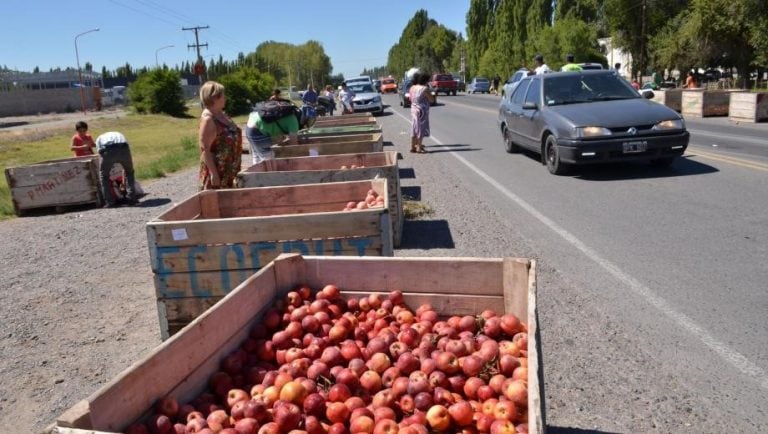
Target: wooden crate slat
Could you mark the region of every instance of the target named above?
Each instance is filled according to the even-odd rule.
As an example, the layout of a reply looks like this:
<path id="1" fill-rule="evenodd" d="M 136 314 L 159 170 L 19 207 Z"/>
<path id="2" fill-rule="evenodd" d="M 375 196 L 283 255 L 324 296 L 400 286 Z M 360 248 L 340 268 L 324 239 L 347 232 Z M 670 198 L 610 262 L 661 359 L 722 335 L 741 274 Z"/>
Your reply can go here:
<path id="1" fill-rule="evenodd" d="M 73 181 L 90 180 L 91 175 L 90 168 L 91 161 L 79 161 L 71 163 L 50 164 L 11 168 L 7 169 L 15 181 L 13 187 L 34 187 L 42 185 L 47 185 L 52 188 L 56 186 L 61 186 Z"/>
<path id="2" fill-rule="evenodd" d="M 219 270 L 259 269 L 283 253 L 300 253 L 306 255 L 326 256 L 353 255 L 363 256 L 372 255 L 380 256 L 383 244 L 379 236 L 330 239 L 280 241 L 256 245 L 248 243 L 239 243 L 226 245 L 196 246 L 188 246 L 166 250 L 162 249 L 156 250 L 156 258 L 151 264 L 153 272 L 160 274 L 210 271 Z"/>
<path id="3" fill-rule="evenodd" d="M 284 158 L 309 156 L 313 154 L 320 155 L 327 155 L 357 153 L 380 152 L 383 150 L 382 142 L 362 141 L 360 142 L 320 143 L 308 144 L 289 145 L 273 146 L 273 151 L 275 158 Z"/>
<path id="4" fill-rule="evenodd" d="M 383 143 L 383 135 L 380 133 L 363 133 L 361 134 L 350 134 L 335 136 L 301 136 L 299 140 L 301 144 L 333 143 L 349 142 L 354 141 L 366 141 Z"/>
<path id="5" fill-rule="evenodd" d="M 733 120 L 751 122 L 760 122 L 768 120 L 768 93 L 762 92 L 733 92 L 731 96 L 729 108 L 729 118 Z"/>

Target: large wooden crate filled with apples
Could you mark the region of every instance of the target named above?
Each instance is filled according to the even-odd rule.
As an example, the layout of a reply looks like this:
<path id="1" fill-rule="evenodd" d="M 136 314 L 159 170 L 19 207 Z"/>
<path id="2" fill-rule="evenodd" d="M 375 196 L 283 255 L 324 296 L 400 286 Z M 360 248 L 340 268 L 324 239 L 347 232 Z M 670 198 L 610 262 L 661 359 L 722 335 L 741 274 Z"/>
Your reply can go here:
<path id="1" fill-rule="evenodd" d="M 215 432 L 232 425 L 238 433 L 286 433 L 296 427 L 307 433 L 348 432 L 397 432 L 401 433 L 460 432 L 463 427 L 475 427 L 471 432 L 544 432 L 542 374 L 536 304 L 535 261 L 515 258 L 338 258 L 283 255 L 238 286 L 221 302 L 86 399 L 57 418 L 54 430 L 61 434 L 87 433 L 146 432 L 148 425 L 172 430 L 173 424 L 193 432 L 207 426 Z"/>
<path id="2" fill-rule="evenodd" d="M 10 191 L 15 213 L 21 216 L 27 211 L 32 209 L 91 204 L 100 205 L 102 201 L 99 185 L 98 167 L 99 163 L 99 155 L 94 156 L 76 157 L 46 161 L 24 166 L 10 167 L 5 169 L 5 175 Z"/>
<path id="3" fill-rule="evenodd" d="M 394 247 L 399 247 L 402 238 L 403 214 L 403 205 L 401 195 L 397 151 L 382 152 L 350 154 L 329 155 L 313 157 L 279 158 L 264 161 L 249 167 L 237 174 L 237 185 L 242 188 L 321 183 L 368 180 L 376 178 L 386 178 L 388 182 L 389 209 L 393 232 Z"/>
<path id="4" fill-rule="evenodd" d="M 282 253 L 297 253 L 316 255 L 393 256 L 392 226 L 390 222 L 388 184 L 386 178 L 373 180 L 251 188 L 201 191 L 146 224 L 148 244 L 157 297 L 161 336 L 165 339 L 204 312 L 252 274 Z M 369 200 L 371 206 L 347 211 L 349 204 Z"/>
<path id="5" fill-rule="evenodd" d="M 362 141 L 351 141 L 324 143 L 302 143 L 295 145 L 276 145 L 272 147 L 273 153 L 275 158 L 285 158 L 330 155 L 379 152 L 383 152 L 383 142 L 366 140 Z"/>

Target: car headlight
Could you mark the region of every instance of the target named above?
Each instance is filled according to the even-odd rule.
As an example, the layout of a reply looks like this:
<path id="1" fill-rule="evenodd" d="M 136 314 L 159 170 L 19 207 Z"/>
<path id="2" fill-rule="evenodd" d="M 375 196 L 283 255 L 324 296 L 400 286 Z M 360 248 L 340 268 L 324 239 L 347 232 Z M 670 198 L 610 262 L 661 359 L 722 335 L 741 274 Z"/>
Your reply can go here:
<path id="1" fill-rule="evenodd" d="M 582 138 L 598 137 L 611 135 L 612 133 L 609 129 L 602 127 L 590 126 L 585 127 L 576 127 L 576 136 Z"/>
<path id="2" fill-rule="evenodd" d="M 373 98 L 373 102 L 377 103 L 381 102 L 381 97 L 377 96 Z"/>
<path id="3" fill-rule="evenodd" d="M 685 125 L 683 119 L 675 119 L 673 120 L 667 120 L 656 123 L 652 128 L 654 130 L 681 130 L 685 128 Z"/>

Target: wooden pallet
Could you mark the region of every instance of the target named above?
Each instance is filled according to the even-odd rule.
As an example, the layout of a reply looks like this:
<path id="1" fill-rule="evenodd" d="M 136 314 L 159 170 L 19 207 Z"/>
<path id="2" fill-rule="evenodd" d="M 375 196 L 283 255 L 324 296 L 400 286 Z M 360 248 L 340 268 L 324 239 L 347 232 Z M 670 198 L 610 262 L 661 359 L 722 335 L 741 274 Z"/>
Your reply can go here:
<path id="1" fill-rule="evenodd" d="M 292 145 L 281 145 L 272 147 L 275 158 L 282 158 L 301 157 L 325 155 L 352 154 L 378 152 L 383 152 L 383 142 L 378 140 L 371 141 L 366 139 L 365 141 L 352 141 L 328 143 L 316 143 Z"/>
<path id="2" fill-rule="evenodd" d="M 209 376 L 218 369 L 221 360 L 238 347 L 274 300 L 303 283 L 317 289 L 329 283 L 338 285 L 346 297 L 388 292 L 395 289 L 403 290 L 407 304 L 414 308 L 422 303 L 431 303 L 438 313 L 444 315 L 478 314 L 487 308 L 516 314 L 528 326 L 528 422 L 530 432 L 539 434 L 545 431 L 544 401 L 537 315 L 535 262 L 527 259 L 507 258 L 349 258 L 305 257 L 298 255 L 283 255 L 244 282 L 219 303 L 92 395 L 57 418 L 54 430 L 61 434 L 83 434 L 76 429 L 102 434 L 119 432 L 135 421 L 148 416 L 153 403 L 162 396 L 172 396 L 182 403 L 188 402 L 205 390 Z"/>

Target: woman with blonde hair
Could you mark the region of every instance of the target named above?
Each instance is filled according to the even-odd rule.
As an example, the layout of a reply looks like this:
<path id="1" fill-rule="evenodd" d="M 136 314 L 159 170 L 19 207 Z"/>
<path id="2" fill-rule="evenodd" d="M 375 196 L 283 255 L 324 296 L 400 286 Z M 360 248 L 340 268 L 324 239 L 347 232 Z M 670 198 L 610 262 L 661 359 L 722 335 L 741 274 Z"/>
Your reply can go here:
<path id="1" fill-rule="evenodd" d="M 241 129 L 225 114 L 226 97 L 224 93 L 224 86 L 214 81 L 208 81 L 201 86 L 200 93 L 200 99 L 205 108 L 202 113 L 199 128 L 199 145 L 201 152 L 201 159 L 199 177 L 199 190 L 226 188 L 234 188 L 234 180 L 241 167 L 242 141 Z"/>

